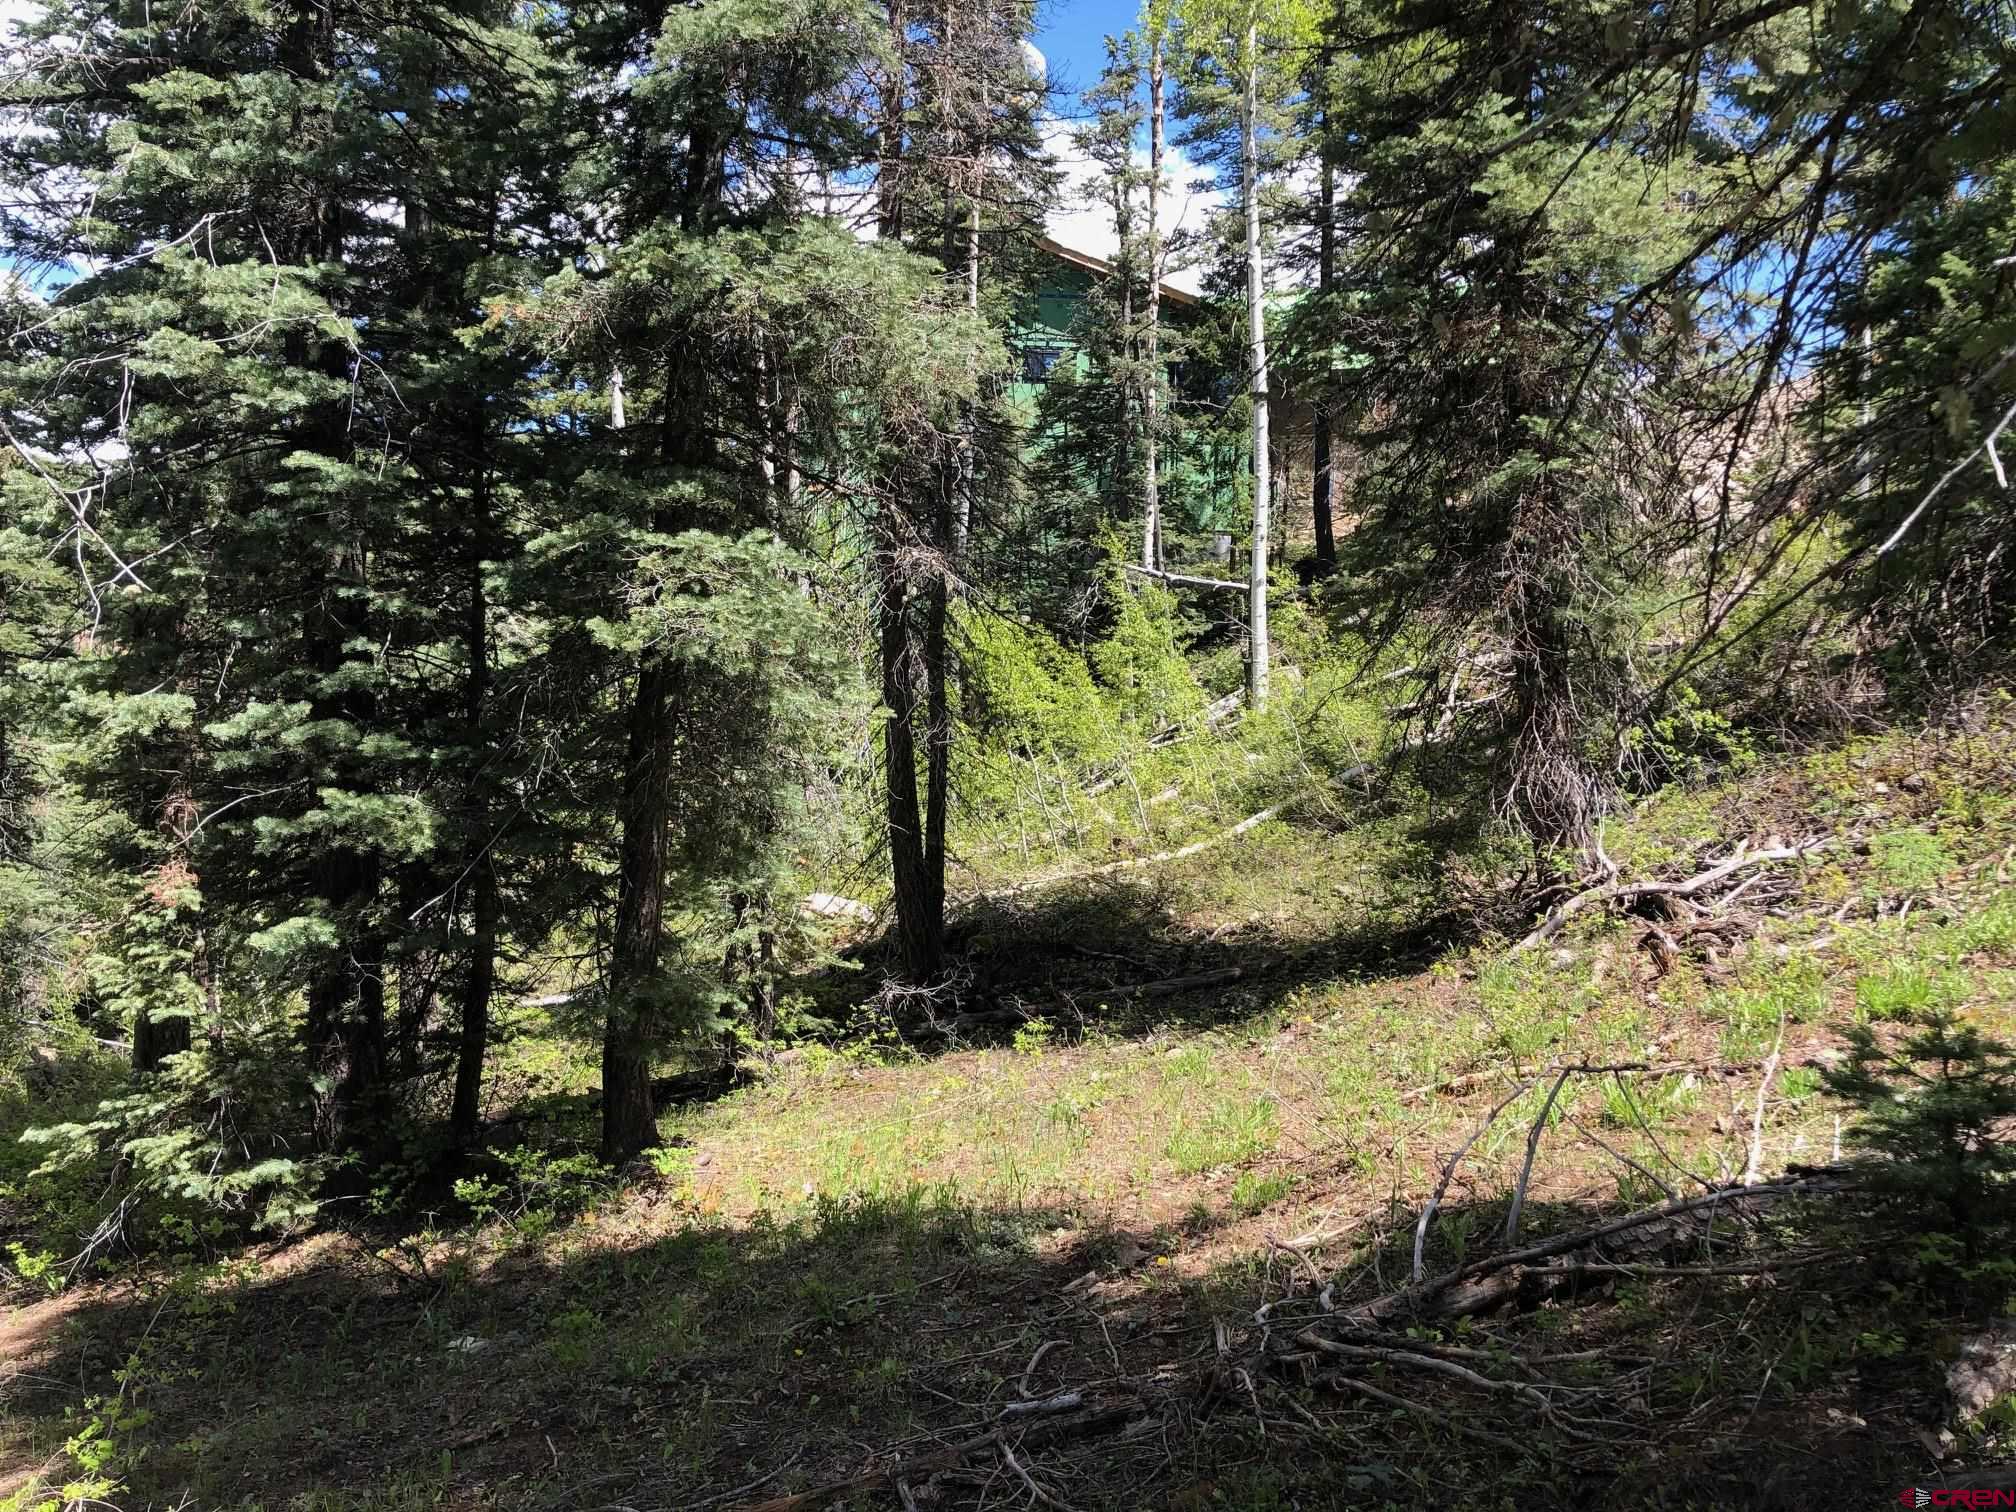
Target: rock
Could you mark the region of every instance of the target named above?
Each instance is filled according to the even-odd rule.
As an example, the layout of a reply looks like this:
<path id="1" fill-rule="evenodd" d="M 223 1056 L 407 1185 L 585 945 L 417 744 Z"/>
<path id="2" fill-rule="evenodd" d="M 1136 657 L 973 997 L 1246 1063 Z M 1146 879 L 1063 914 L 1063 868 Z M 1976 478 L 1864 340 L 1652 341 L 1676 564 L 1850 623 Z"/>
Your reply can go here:
<path id="1" fill-rule="evenodd" d="M 1905 792 L 1916 794 L 1924 792 L 1930 784 L 1926 774 L 1919 772 L 1914 772 L 1901 779 L 1899 785 Z"/>
<path id="2" fill-rule="evenodd" d="M 877 919 L 876 911 L 864 903 L 838 895 L 822 892 L 809 893 L 802 901 L 801 907 L 804 912 L 815 917 L 848 919 L 872 925 Z"/>
<path id="3" fill-rule="evenodd" d="M 1963 1425 L 1971 1423 L 2000 1398 L 2016 1390 L 2016 1323 L 1999 1324 L 1962 1341 L 1959 1352 L 1946 1371 L 1946 1384 L 1951 1397 L 1954 1422 Z"/>

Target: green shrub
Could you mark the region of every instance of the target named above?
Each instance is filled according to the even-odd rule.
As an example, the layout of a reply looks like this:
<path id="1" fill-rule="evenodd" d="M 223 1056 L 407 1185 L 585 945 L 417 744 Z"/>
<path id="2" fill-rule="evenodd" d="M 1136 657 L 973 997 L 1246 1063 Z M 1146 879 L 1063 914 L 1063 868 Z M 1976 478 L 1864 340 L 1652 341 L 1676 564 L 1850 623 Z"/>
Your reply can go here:
<path id="1" fill-rule="evenodd" d="M 1914 1032 L 1897 1048 L 1886 1047 L 1866 1025 L 1848 1030 L 1850 1053 L 1840 1066 L 1823 1073 L 1828 1089 L 1862 1110 L 1850 1134 L 1866 1179 L 1875 1188 L 1936 1209 L 1958 1237 L 1970 1262 L 1979 1253 L 1983 1239 L 2010 1226 L 2009 1181 L 2016 1176 L 2016 1150 L 2007 1139 L 2010 1120 L 2016 1117 L 2016 1052 L 1943 1009 L 1918 1015 Z"/>
<path id="2" fill-rule="evenodd" d="M 1891 892 L 1918 893 L 1933 889 L 1955 862 L 1939 838 L 1925 829 L 1913 827 L 1893 831 L 1877 836 L 1871 841 L 1871 859 L 1874 876 L 1883 888 Z"/>

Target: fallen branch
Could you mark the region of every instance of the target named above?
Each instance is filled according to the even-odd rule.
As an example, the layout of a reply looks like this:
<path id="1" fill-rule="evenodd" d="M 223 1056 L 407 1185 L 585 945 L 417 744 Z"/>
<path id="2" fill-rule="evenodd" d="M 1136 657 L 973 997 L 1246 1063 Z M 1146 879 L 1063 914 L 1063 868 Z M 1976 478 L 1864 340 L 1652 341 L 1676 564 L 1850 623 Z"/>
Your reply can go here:
<path id="1" fill-rule="evenodd" d="M 1022 1375 L 1019 1394 L 1025 1399 L 1032 1399 L 1035 1395 L 1031 1389 L 1031 1381 L 1042 1360 L 1053 1350 L 1062 1347 L 1068 1347 L 1068 1340 L 1056 1339 L 1042 1343 L 1031 1358 Z"/>
<path id="2" fill-rule="evenodd" d="M 1802 1176 L 1746 1187 L 1735 1185 L 1716 1187 L 1706 1193 L 1642 1209 L 1595 1226 L 1478 1259 L 1442 1275 L 1371 1300 L 1337 1315 L 1346 1326 L 1362 1327 L 1412 1315 L 1451 1319 L 1482 1313 L 1517 1295 L 1528 1276 L 1550 1274 L 1527 1269 L 1537 1263 L 1656 1225 L 1670 1228 L 1706 1208 L 1750 1212 L 1766 1199 L 1841 1190 L 1851 1184 L 1845 1172 L 1827 1168 Z"/>
<path id="3" fill-rule="evenodd" d="M 1496 1447 L 1521 1458 L 1536 1451 L 1537 1446 L 1531 1442 L 1521 1443 L 1470 1424 L 1443 1411 L 1381 1389 L 1355 1377 L 1333 1375 L 1325 1378 L 1327 1384 L 1339 1389 L 1351 1391 L 1384 1404 L 1430 1419 L 1439 1425 Z"/>
<path id="4" fill-rule="evenodd" d="M 1631 1072 L 1662 1076 L 1678 1074 L 1711 1075 L 1737 1075 L 1758 1069 L 1764 1062 L 1758 1060 L 1738 1062 L 1688 1062 L 1684 1061 L 1654 1062 L 1645 1061 L 1600 1065 L 1578 1063 L 1567 1067 L 1556 1065 L 1551 1070 L 1569 1069 L 1584 1074 L 1603 1074 Z M 1486 1082 L 1517 1073 L 1512 1067 L 1494 1066 L 1445 1078 L 1438 1082 L 1405 1090 L 1400 1095 L 1400 1103 L 1407 1104 L 1428 1096 L 1463 1092 Z"/>
<path id="5" fill-rule="evenodd" d="M 1527 1141 L 1525 1157 L 1509 1208 L 1504 1240 L 1508 1244 L 1516 1243 L 1519 1224 L 1534 1163 L 1548 1117 L 1569 1077 L 1578 1069 L 1568 1065 L 1561 1070 L 1530 1129 Z"/>
<path id="6" fill-rule="evenodd" d="M 778 1497 L 744 1507 L 743 1512 L 808 1512 L 853 1494 L 922 1478 L 938 1471 L 954 1469 L 974 1455 L 989 1450 L 1010 1455 L 1016 1447 L 1024 1448 L 1113 1432 L 1143 1415 L 1145 1408 L 1137 1399 L 1085 1407 L 1081 1392 L 1070 1392 L 1039 1402 L 1010 1404 L 988 1431 L 946 1447 L 902 1460 L 803 1492 Z M 1024 1429 L 1017 1426 L 1032 1418 L 1042 1418 Z"/>
<path id="7" fill-rule="evenodd" d="M 1757 1185 L 1761 1175 L 1763 1128 L 1770 1086 L 1778 1068 L 1785 1030 L 1785 1018 L 1782 1008 L 1772 1051 L 1764 1066 L 1760 1079 L 1756 1098 L 1747 1158 L 1742 1180 L 1746 1187 Z"/>
<path id="8" fill-rule="evenodd" d="M 1243 594 L 1250 592 L 1248 583 L 1241 581 L 1215 579 L 1148 569 L 1132 564 L 1123 564 L 1123 571 L 1139 576 L 1166 583 L 1233 591 Z"/>
<path id="9" fill-rule="evenodd" d="M 1464 1142 L 1444 1166 L 1437 1184 L 1416 1225 L 1412 1263 L 1412 1281 L 1418 1285 L 1424 1276 L 1424 1251 L 1427 1229 L 1443 1198 L 1464 1155 L 1493 1124 L 1505 1108 L 1522 1096 L 1538 1082 L 1536 1078 L 1527 1082 L 1492 1108 L 1483 1121 Z"/>
<path id="10" fill-rule="evenodd" d="M 1105 864 L 1086 870 L 1048 878 L 1036 879 L 999 890 L 989 895 L 995 898 L 1016 896 L 1031 891 L 1114 874 L 1186 858 L 1203 852 L 1234 839 L 1282 813 L 1294 800 L 1261 810 L 1218 834 L 1170 850 Z"/>
<path id="11" fill-rule="evenodd" d="M 1098 988 L 1079 995 L 1096 997 L 1106 1004 L 1167 996 L 1205 988 L 1227 985 L 1266 968 L 1272 961 L 1253 966 L 1233 966 L 1200 973 L 1137 984 Z M 1076 1003 L 1066 996 L 1053 1004 L 1017 1004 L 969 1012 L 927 1024 L 914 1031 L 918 1038 L 952 1038 L 975 1029 L 1024 1024 L 1043 1016 L 1052 1007 L 1076 1008 Z"/>
<path id="12" fill-rule="evenodd" d="M 1342 1343 L 1328 1339 L 1312 1328 L 1303 1330 L 1297 1337 L 1298 1343 L 1332 1356 L 1405 1368 L 1447 1376 L 1483 1391 L 1513 1395 L 1545 1411 L 1550 1405 L 1542 1390 L 1523 1382 L 1486 1377 L 1456 1361 L 1404 1349 Z"/>

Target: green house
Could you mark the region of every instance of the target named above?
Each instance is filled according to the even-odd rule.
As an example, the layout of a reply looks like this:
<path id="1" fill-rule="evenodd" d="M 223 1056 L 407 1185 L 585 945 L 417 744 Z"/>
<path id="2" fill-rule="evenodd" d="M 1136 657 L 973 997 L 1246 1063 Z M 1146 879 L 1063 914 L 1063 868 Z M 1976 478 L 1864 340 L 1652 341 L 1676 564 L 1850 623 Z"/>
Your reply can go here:
<path id="1" fill-rule="evenodd" d="M 1114 263 L 1045 237 L 1039 244 L 1049 263 L 1036 295 L 1023 312 L 1012 337 L 1019 366 L 1010 393 L 1033 419 L 1047 385 L 1063 370 L 1084 377 L 1090 365 L 1084 349 L 1088 302 L 1097 284 L 1118 274 Z M 1233 528 L 1249 509 L 1245 440 L 1219 426 L 1191 425 L 1185 443 L 1163 458 L 1163 504 L 1166 526 L 1173 531 L 1210 535 Z M 1196 372 L 1194 363 L 1170 361 L 1170 392 L 1178 408 L 1195 412 L 1222 409 L 1237 386 L 1237 376 Z M 1205 317 L 1200 296 L 1164 282 L 1161 288 L 1162 320 L 1174 335 Z"/>

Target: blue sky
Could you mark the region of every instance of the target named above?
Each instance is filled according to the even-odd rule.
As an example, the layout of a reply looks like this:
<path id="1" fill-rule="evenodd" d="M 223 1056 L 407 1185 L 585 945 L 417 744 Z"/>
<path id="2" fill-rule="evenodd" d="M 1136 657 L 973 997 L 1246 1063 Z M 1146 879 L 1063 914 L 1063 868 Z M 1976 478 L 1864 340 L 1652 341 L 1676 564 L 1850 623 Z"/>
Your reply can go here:
<path id="1" fill-rule="evenodd" d="M 1066 184 L 1048 219 L 1050 234 L 1071 248 L 1110 257 L 1117 245 L 1108 210 L 1086 199 L 1098 174 L 1071 144 L 1069 125 L 1078 108 L 1076 92 L 1094 83 L 1105 61 L 1104 38 L 1132 29 L 1140 12 L 1137 0 L 1040 0 L 1034 44 L 1044 55 L 1050 82 L 1071 93 L 1052 102 L 1061 119 L 1051 122 L 1044 135 L 1065 169 Z M 1197 189 L 1198 173 L 1181 149 L 1171 146 L 1168 156 L 1163 231 L 1195 227 L 1219 202 L 1218 194 Z M 1198 286 L 1194 269 L 1169 269 L 1168 282 L 1193 293 Z M 1145 165 L 1145 131 L 1136 147 Z"/>
<path id="2" fill-rule="evenodd" d="M 1095 81 L 1104 60 L 1103 37 L 1123 33 L 1134 25 L 1138 12 L 1137 0 L 1042 0 L 1037 13 L 1036 45 L 1045 55 L 1055 82 L 1079 90 Z"/>

